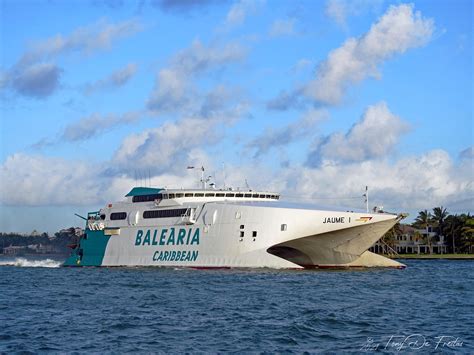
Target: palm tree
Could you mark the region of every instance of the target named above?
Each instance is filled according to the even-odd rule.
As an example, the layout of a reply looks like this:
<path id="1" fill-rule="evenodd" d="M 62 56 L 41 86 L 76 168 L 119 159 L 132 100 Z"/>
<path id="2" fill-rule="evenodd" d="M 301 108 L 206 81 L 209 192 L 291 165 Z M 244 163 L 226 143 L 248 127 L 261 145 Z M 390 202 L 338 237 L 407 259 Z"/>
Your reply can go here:
<path id="1" fill-rule="evenodd" d="M 425 230 L 426 234 L 426 238 L 422 238 L 424 239 L 424 243 L 427 244 L 429 249 L 430 253 L 432 252 L 431 243 L 431 239 L 429 233 L 429 228 L 433 223 L 432 217 L 431 213 L 427 210 L 426 209 L 424 210 L 419 212 L 412 226 L 416 228 Z"/>
<path id="2" fill-rule="evenodd" d="M 449 214 L 446 209 L 441 206 L 442 207 L 437 207 L 433 208 L 433 213 L 432 220 L 434 223 L 436 227 L 436 233 L 439 238 L 444 233 L 445 229 L 445 224 L 446 218 Z"/>
<path id="3" fill-rule="evenodd" d="M 461 234 L 460 238 L 462 243 L 462 251 L 469 253 L 472 253 L 474 246 L 474 218 L 472 217 L 468 214 L 463 224 L 464 224 L 462 228 L 461 229 Z"/>
<path id="4" fill-rule="evenodd" d="M 432 223 L 432 217 L 431 213 L 426 210 L 427 209 L 424 210 L 419 212 L 417 217 L 416 217 L 415 221 L 412 225 L 417 228 L 419 229 L 423 229 L 427 230 L 427 229 Z"/>

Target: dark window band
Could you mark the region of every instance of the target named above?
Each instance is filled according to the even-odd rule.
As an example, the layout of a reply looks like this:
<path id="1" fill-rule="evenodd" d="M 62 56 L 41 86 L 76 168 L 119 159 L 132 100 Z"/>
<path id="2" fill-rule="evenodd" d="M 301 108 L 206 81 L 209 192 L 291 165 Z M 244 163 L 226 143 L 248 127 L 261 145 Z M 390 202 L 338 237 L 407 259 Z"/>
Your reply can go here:
<path id="1" fill-rule="evenodd" d="M 115 213 L 111 213 L 110 218 L 112 220 L 122 220 L 126 219 L 127 215 L 127 213 L 125 212 L 113 212 Z"/>
<path id="2" fill-rule="evenodd" d="M 162 199 L 162 194 L 149 194 L 151 195 L 147 195 L 133 196 L 132 201 L 133 202 L 148 202 L 153 201 L 158 199 Z"/>
<path id="3" fill-rule="evenodd" d="M 188 209 L 172 209 L 170 210 L 156 210 L 144 211 L 143 216 L 143 218 L 147 219 L 152 218 L 161 218 L 180 217 L 186 214 L 187 214 Z"/>

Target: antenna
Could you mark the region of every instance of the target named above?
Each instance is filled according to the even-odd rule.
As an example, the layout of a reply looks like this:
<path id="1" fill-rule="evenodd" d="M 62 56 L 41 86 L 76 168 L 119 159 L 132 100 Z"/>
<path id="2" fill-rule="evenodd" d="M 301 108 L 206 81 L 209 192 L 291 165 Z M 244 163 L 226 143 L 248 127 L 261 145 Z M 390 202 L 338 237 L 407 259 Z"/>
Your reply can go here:
<path id="1" fill-rule="evenodd" d="M 245 179 L 245 184 L 247 189 L 250 190 L 250 189 L 247 179 Z"/>
<path id="2" fill-rule="evenodd" d="M 368 208 L 369 203 L 369 199 L 368 186 L 366 186 L 365 189 L 365 194 L 361 195 L 366 198 L 365 199 L 366 208 L 367 214 L 369 211 L 369 206 Z"/>
<path id="3" fill-rule="evenodd" d="M 225 191 L 226 188 L 226 175 L 225 168 L 225 164 L 223 161 L 222 165 L 223 173 L 223 187 Z"/>

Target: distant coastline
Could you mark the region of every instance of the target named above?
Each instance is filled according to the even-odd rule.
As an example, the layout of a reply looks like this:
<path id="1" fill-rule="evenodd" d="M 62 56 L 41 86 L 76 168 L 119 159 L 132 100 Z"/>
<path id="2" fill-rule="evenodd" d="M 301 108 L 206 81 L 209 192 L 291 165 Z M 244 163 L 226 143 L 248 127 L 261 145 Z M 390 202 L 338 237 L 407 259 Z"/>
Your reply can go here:
<path id="1" fill-rule="evenodd" d="M 394 259 L 421 259 L 432 260 L 436 259 L 455 260 L 474 260 L 474 254 L 403 254 L 397 256 L 391 257 Z"/>

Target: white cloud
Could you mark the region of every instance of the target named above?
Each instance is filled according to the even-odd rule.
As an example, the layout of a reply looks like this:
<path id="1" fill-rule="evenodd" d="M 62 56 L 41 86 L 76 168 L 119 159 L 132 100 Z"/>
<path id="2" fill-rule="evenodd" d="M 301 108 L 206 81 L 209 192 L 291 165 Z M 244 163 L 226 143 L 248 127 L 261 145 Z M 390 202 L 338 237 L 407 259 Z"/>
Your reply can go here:
<path id="1" fill-rule="evenodd" d="M 163 69 L 159 72 L 155 82 L 155 86 L 148 100 L 147 105 L 150 110 L 161 111 L 177 110 L 185 108 L 190 101 L 195 101 L 190 97 L 197 98 L 193 89 L 192 80 L 198 75 L 202 73 L 221 69 L 232 63 L 242 61 L 245 57 L 246 51 L 243 47 L 236 43 L 230 43 L 223 46 L 215 46 L 213 45 L 205 46 L 197 39 L 190 47 L 181 51 L 172 58 L 169 67 Z"/>
<path id="2" fill-rule="evenodd" d="M 465 149 L 459 153 L 459 158 L 465 160 L 470 160 L 474 161 L 474 146 L 472 146 Z"/>
<path id="3" fill-rule="evenodd" d="M 108 76 L 93 83 L 87 84 L 84 91 L 88 94 L 90 94 L 97 91 L 115 88 L 125 85 L 135 74 L 137 70 L 137 65 L 133 63 L 129 63 L 128 65 L 113 72 Z"/>
<path id="4" fill-rule="evenodd" d="M 378 67 L 386 60 L 411 48 L 422 46 L 430 40 L 434 30 L 434 23 L 432 19 L 423 18 L 420 12 L 414 12 L 412 4 L 402 4 L 397 6 L 390 6 L 388 10 L 371 28 L 366 34 L 359 38 L 350 38 L 340 47 L 330 52 L 327 59 L 320 64 L 317 71 L 316 78 L 307 85 L 305 91 L 308 96 L 319 102 L 327 104 L 336 104 L 340 102 L 349 84 L 355 84 L 369 77 L 380 78 Z"/>
<path id="5" fill-rule="evenodd" d="M 394 162 L 386 160 L 375 160 L 345 164 L 326 164 L 314 169 L 298 165 L 273 171 L 264 165 L 254 164 L 236 167 L 226 164 L 227 186 L 244 187 L 246 178 L 252 188 L 281 192 L 284 199 L 353 208 L 364 208 L 362 193 L 365 186 L 369 186 L 371 207 L 375 205 L 384 205 L 387 211 L 415 211 L 441 205 L 446 206 L 451 213 L 474 212 L 472 164 L 455 164 L 444 150 L 434 150 L 421 155 L 404 158 Z M 10 155 L 0 167 L 0 203 L 4 205 L 49 205 L 93 205 L 120 200 L 137 182 L 130 178 L 137 169 L 143 177 L 147 175 L 147 165 L 142 167 L 140 158 L 136 156 L 144 142 L 142 138 L 165 137 L 167 131 L 171 136 L 171 142 L 180 144 L 179 150 L 190 149 L 184 155 L 190 159 L 176 160 L 158 152 L 163 161 L 153 160 L 158 165 L 173 164 L 159 173 L 151 171 L 151 182 L 153 186 L 184 187 L 196 186 L 197 176 L 194 171 L 186 172 L 185 167 L 189 164 L 206 166 L 208 172 L 214 172 L 212 160 L 192 144 L 180 143 L 173 131 L 177 127 L 172 127 L 160 133 L 149 132 L 141 136 L 137 135 L 133 144 L 130 140 L 122 146 L 125 159 L 139 159 L 128 162 L 133 173 L 128 175 L 106 173 L 117 161 L 96 163 L 22 154 Z M 155 141 L 149 148 L 168 148 Z M 173 158 L 180 157 L 175 149 L 170 148 Z M 223 185 L 222 174 L 217 174 L 218 184 Z"/>
<path id="6" fill-rule="evenodd" d="M 133 172 L 137 167 L 150 170 L 153 175 L 161 174 L 169 171 L 173 172 L 182 170 L 185 165 L 194 163 L 199 148 L 205 144 L 211 144 L 218 139 L 218 135 L 212 122 L 205 119 L 190 118 L 175 122 L 166 122 L 160 127 L 147 130 L 141 133 L 129 135 L 123 142 L 115 154 L 113 160 L 113 166 L 128 172 Z"/>
<path id="7" fill-rule="evenodd" d="M 323 120 L 328 118 L 328 113 L 326 110 L 310 109 L 298 120 L 278 129 L 274 129 L 270 127 L 262 134 L 254 138 L 248 145 L 249 148 L 257 150 L 255 151 L 255 158 L 269 151 L 270 149 L 281 146 L 285 146 L 297 140 L 312 134 L 315 125 Z"/>
<path id="8" fill-rule="evenodd" d="M 117 126 L 135 122 L 141 118 L 141 112 L 129 112 L 121 115 L 114 115 L 102 116 L 98 114 L 93 114 L 83 118 L 78 121 L 68 125 L 65 129 L 60 139 L 71 142 L 81 141 L 86 140 L 105 132 Z"/>
<path id="9" fill-rule="evenodd" d="M 335 161 L 356 162 L 364 161 L 370 159 L 384 157 L 391 152 L 400 139 L 401 135 L 408 131 L 408 124 L 403 121 L 397 116 L 390 112 L 385 102 L 380 102 L 367 108 L 360 121 L 355 124 L 346 134 L 340 133 L 335 133 L 328 136 L 318 142 L 314 150 L 310 154 L 308 158 L 308 164 L 314 166 L 325 160 Z"/>
<path id="10" fill-rule="evenodd" d="M 188 99 L 186 95 L 188 88 L 188 78 L 177 70 L 165 68 L 160 71 L 157 76 L 154 88 L 148 100 L 147 105 L 148 109 L 162 111 L 175 110 L 184 107 Z"/>
<path id="11" fill-rule="evenodd" d="M 119 38 L 125 37 L 133 34 L 142 29 L 141 25 L 136 19 L 112 24 L 102 21 L 95 24 L 80 28 L 76 30 L 68 36 L 64 36 L 60 34 L 42 41 L 38 41 L 28 50 L 23 55 L 13 67 L 3 74 L 3 86 L 10 89 L 18 94 L 28 97 L 39 98 L 45 98 L 51 95 L 59 88 L 60 84 L 59 80 L 62 69 L 50 61 L 61 55 L 73 52 L 78 52 L 84 54 L 89 54 L 95 51 L 110 48 L 113 42 Z"/>
<path id="12" fill-rule="evenodd" d="M 116 177 L 112 185 L 109 179 L 101 175 L 103 169 L 99 166 L 95 166 L 84 161 L 74 161 L 62 159 L 18 153 L 8 157 L 0 168 L 0 195 L 1 203 L 7 205 L 80 205 L 93 204 L 104 201 L 108 198 L 116 194 L 115 189 L 119 187 L 121 180 L 128 180 L 124 177 Z"/>
<path id="13" fill-rule="evenodd" d="M 278 19 L 273 22 L 269 31 L 270 36 L 274 37 L 285 36 L 290 36 L 294 34 L 295 34 L 295 21 L 294 17 L 289 19 Z"/>
<path id="14" fill-rule="evenodd" d="M 283 172 L 279 180 L 284 183 L 283 189 L 288 197 L 295 197 L 299 200 L 316 201 L 324 204 L 363 208 L 362 192 L 365 186 L 369 185 L 371 200 L 371 206 L 383 204 L 388 210 L 397 211 L 405 210 L 412 211 L 442 205 L 455 207 L 457 212 L 473 211 L 474 207 L 472 195 L 473 189 L 473 180 L 472 171 L 462 165 L 455 165 L 446 152 L 442 150 L 434 150 L 418 156 L 404 158 L 391 163 L 386 160 L 375 160 L 342 164 L 327 163 L 317 168 L 292 167 Z"/>
<path id="15" fill-rule="evenodd" d="M 227 14 L 224 24 L 226 28 L 231 28 L 243 24 L 246 19 L 249 15 L 252 15 L 257 12 L 258 8 L 266 2 L 263 0 L 240 0 L 235 2 L 232 6 Z"/>
<path id="16" fill-rule="evenodd" d="M 40 61 L 46 60 L 71 52 L 79 52 L 83 54 L 89 54 L 97 50 L 109 49 L 114 41 L 118 39 L 130 36 L 142 30 L 143 26 L 137 20 L 133 19 L 116 23 L 108 23 L 104 19 L 94 24 L 78 28 L 70 34 L 66 36 L 60 34 L 42 41 L 37 42 L 22 56 L 17 65 L 24 66 Z"/>

